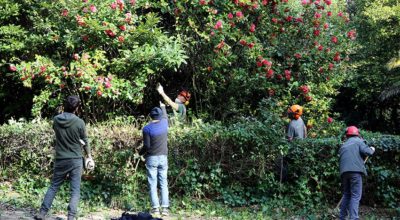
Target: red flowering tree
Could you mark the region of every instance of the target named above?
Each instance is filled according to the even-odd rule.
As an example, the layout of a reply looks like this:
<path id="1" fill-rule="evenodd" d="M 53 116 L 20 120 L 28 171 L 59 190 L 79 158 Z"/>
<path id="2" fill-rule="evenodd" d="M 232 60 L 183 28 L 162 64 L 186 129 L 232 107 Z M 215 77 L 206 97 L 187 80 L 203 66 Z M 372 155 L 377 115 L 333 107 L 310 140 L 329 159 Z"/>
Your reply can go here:
<path id="1" fill-rule="evenodd" d="M 356 32 L 350 28 L 348 15 L 341 11 L 345 8 L 338 1 L 284 0 L 280 1 L 274 0 L 234 0 L 228 1 L 200 0 L 187 3 L 180 1 L 175 1 L 175 11 L 180 34 L 187 35 L 195 46 L 191 51 L 191 57 L 198 57 L 200 53 L 202 59 L 190 59 L 190 64 L 196 68 L 195 81 L 202 94 L 208 95 L 203 99 L 216 113 L 220 112 L 228 114 L 240 111 L 249 112 L 260 99 L 269 98 L 277 103 L 279 107 L 270 110 L 284 112 L 292 104 L 299 104 L 305 107 L 310 124 L 317 121 L 325 122 L 328 117 L 331 99 L 336 93 L 338 87 L 346 76 L 346 63 L 352 42 L 356 36 Z"/>
<path id="2" fill-rule="evenodd" d="M 84 113 L 93 118 L 97 117 L 129 103 L 137 104 L 141 103 L 144 95 L 143 91 L 150 76 L 164 70 L 175 69 L 185 62 L 186 56 L 179 36 L 168 36 L 159 25 L 160 17 L 151 11 L 145 12 L 141 10 L 152 7 L 145 2 L 138 3 L 134 0 L 127 1 L 119 0 L 108 1 L 92 0 L 84 0 L 82 1 L 56 1 L 51 3 L 40 5 L 25 5 L 25 8 L 37 8 L 23 15 L 29 22 L 22 24 L 29 28 L 29 33 L 35 37 L 36 42 L 28 53 L 21 56 L 12 58 L 9 67 L 9 72 L 21 80 L 25 86 L 32 88 L 40 93 L 34 99 L 33 115 L 40 115 L 44 107 L 50 110 L 61 104 L 64 96 L 71 94 L 79 94 L 84 104 Z M 28 27 L 32 22 L 34 27 Z"/>

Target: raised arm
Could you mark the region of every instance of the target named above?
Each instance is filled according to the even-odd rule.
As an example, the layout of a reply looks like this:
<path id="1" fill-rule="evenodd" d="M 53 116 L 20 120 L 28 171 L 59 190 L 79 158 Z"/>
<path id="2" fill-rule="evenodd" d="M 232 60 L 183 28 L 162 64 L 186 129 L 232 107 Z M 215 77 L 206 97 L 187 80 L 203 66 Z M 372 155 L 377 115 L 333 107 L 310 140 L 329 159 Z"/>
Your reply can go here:
<path id="1" fill-rule="evenodd" d="M 170 99 L 165 93 L 162 86 L 160 85 L 158 85 L 157 90 L 161 96 L 162 96 L 166 103 L 172 107 L 175 111 L 177 111 L 179 107 L 179 105 Z"/>

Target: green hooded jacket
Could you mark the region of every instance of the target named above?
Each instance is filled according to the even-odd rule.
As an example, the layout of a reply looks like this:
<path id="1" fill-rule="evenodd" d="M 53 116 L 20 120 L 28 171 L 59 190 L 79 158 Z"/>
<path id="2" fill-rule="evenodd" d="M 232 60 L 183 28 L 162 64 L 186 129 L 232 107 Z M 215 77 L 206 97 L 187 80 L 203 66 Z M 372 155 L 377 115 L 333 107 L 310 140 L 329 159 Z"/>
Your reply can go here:
<path id="1" fill-rule="evenodd" d="M 83 158 L 82 149 L 80 141 L 81 138 L 85 143 L 84 148 L 87 155 L 90 155 L 90 150 L 84 121 L 72 113 L 65 112 L 54 117 L 53 122 L 53 128 L 55 132 L 56 137 L 55 152 L 55 159 L 64 159 Z"/>

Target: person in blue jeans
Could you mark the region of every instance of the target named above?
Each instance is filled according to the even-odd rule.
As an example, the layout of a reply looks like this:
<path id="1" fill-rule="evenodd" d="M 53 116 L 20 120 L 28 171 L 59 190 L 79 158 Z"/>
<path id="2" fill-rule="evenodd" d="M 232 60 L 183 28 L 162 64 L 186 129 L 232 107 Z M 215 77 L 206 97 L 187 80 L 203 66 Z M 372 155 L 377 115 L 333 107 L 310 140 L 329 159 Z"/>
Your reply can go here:
<path id="1" fill-rule="evenodd" d="M 354 126 L 351 126 L 346 129 L 346 134 L 347 140 L 341 147 L 339 151 L 340 157 L 340 171 L 343 195 L 342 201 L 340 205 L 340 219 L 344 220 L 349 213 L 349 220 L 359 219 L 358 211 L 359 207 L 359 203 L 361 199 L 362 193 L 362 174 L 367 175 L 364 163 L 364 158 L 372 155 L 375 151 L 375 147 L 368 147 L 364 142 L 359 136 L 359 132 L 358 128 Z"/>
<path id="2" fill-rule="evenodd" d="M 168 168 L 168 149 L 167 145 L 168 133 L 168 118 L 164 104 L 160 103 L 161 108 L 155 107 L 151 110 L 150 115 L 152 121 L 143 128 L 143 147 L 140 154 L 145 154 L 148 184 L 151 203 L 152 208 L 150 214 L 157 215 L 169 216 L 169 197 L 167 176 Z M 158 197 L 157 188 L 157 184 L 160 184 L 161 198 L 161 214 L 160 211 L 160 202 Z"/>
<path id="3" fill-rule="evenodd" d="M 84 121 L 79 118 L 75 114 L 80 104 L 80 100 L 78 96 L 68 96 L 64 103 L 64 112 L 54 117 L 53 122 L 53 129 L 55 133 L 56 140 L 55 145 L 55 157 L 52 181 L 50 186 L 45 196 L 40 209 L 39 214 L 34 217 L 37 220 L 44 220 L 48 212 L 52 205 L 53 200 L 57 192 L 67 176 L 69 176 L 70 182 L 70 199 L 68 207 L 68 220 L 72 220 L 76 218 L 80 195 L 80 187 L 83 164 L 83 158 L 81 146 L 81 140 L 85 143 L 84 148 L 89 160 L 92 160 L 91 154 Z"/>

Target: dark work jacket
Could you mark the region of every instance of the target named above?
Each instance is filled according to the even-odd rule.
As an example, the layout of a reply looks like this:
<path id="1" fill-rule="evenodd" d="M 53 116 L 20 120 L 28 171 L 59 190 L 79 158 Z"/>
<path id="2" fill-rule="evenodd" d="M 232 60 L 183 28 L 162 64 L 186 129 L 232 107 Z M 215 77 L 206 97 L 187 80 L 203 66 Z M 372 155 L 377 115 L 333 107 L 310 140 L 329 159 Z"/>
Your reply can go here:
<path id="1" fill-rule="evenodd" d="M 367 146 L 361 138 L 356 136 L 354 137 L 350 137 L 341 147 L 339 151 L 340 157 L 340 176 L 345 172 L 359 172 L 367 175 L 365 167 L 363 158 L 367 156 L 371 156 L 374 152 L 371 148 Z"/>

